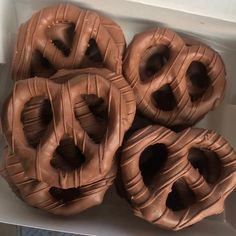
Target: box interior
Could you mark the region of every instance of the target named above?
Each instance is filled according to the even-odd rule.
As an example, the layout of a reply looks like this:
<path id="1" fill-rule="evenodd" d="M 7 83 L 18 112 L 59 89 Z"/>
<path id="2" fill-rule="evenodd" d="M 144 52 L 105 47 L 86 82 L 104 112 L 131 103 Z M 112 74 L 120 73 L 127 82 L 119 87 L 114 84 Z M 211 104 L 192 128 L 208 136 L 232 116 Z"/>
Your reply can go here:
<path id="1" fill-rule="evenodd" d="M 210 113 L 196 126 L 215 130 L 225 137 L 234 148 L 236 148 L 236 133 L 233 129 L 236 116 L 236 89 L 235 91 L 236 82 L 234 78 L 236 74 L 234 63 L 236 60 L 236 23 L 208 17 L 191 14 L 177 10 L 159 7 L 158 3 L 153 5 L 146 4 L 133 1 L 119 0 L 115 1 L 103 0 L 92 0 L 88 1 L 84 0 L 72 1 L 82 7 L 95 10 L 110 17 L 118 23 L 122 27 L 128 44 L 136 33 L 158 26 L 163 27 L 170 27 L 184 36 L 193 38 L 201 41 L 209 45 L 221 54 L 226 65 L 227 73 L 227 86 L 225 99 L 222 105 L 214 111 Z M 0 222 L 46 229 L 65 232 L 78 233 L 85 235 L 173 235 L 211 235 L 236 235 L 236 205 L 233 204 L 236 198 L 236 192 L 232 193 L 226 202 L 225 211 L 221 215 L 210 217 L 195 225 L 179 232 L 175 233 L 162 230 L 132 215 L 130 208 L 125 201 L 117 196 L 114 187 L 108 192 L 102 205 L 91 209 L 75 217 L 69 217 L 65 218 L 53 216 L 36 209 L 30 208 L 14 196 L 10 189 L 3 179 L 0 179 Z M 63 1 L 43 0 L 39 1 L 27 0 L 3 0 L 0 4 L 1 11 L 0 18 L 0 57 L 0 106 L 2 107 L 3 100 L 9 94 L 12 83 L 10 77 L 10 61 L 18 26 L 25 21 L 36 11 L 43 7 Z M 2 137 L 1 139 L 1 151 L 4 144 Z"/>

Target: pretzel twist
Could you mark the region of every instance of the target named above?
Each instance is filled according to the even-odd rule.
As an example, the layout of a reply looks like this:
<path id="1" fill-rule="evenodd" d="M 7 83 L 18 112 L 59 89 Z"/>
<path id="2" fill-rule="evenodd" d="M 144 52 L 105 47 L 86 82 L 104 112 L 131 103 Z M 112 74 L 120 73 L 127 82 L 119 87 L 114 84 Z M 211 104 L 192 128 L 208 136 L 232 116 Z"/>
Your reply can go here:
<path id="1" fill-rule="evenodd" d="M 9 98 L 5 105 L 5 111 L 2 118 L 3 130 L 7 140 L 13 152 L 20 158 L 27 175 L 30 177 L 49 184 L 49 185 L 61 188 L 70 188 L 77 187 L 92 183 L 104 177 L 111 168 L 115 152 L 121 144 L 127 125 L 127 113 L 124 98 L 121 93 L 113 84 L 98 75 L 83 74 L 63 84 L 58 84 L 46 79 L 38 78 L 19 81 L 15 83 L 12 94 Z M 53 114 L 53 119 L 36 148 L 33 148 L 28 142 L 24 133 L 20 117 L 25 103 L 32 98 L 38 96 L 42 96 L 48 99 L 51 103 Z M 85 131 L 81 126 L 80 122 L 75 118 L 74 109 L 76 103 L 76 111 L 82 115 L 87 104 L 84 104 L 82 94 L 94 94 L 104 99 L 108 105 L 108 115 L 109 119 L 106 132 L 102 141 L 98 144 L 93 142 Z M 70 171 L 57 170 L 50 165 L 50 161 L 56 148 L 66 134 L 73 138 L 75 145 L 79 148 L 86 158 L 85 162 L 77 169 Z"/>
<path id="2" fill-rule="evenodd" d="M 180 125 L 191 125 L 195 123 L 205 115 L 209 111 L 218 106 L 223 99 L 226 81 L 225 78 L 226 73 L 222 59 L 218 54 L 210 48 L 201 44 L 187 45 L 182 38 L 172 31 L 165 28 L 159 28 L 144 32 L 135 36 L 128 48 L 123 65 L 123 69 L 125 77 L 128 81 L 133 89 L 136 96 L 137 106 L 142 113 L 153 120 L 167 126 Z M 206 68 L 209 79 L 209 85 L 200 97 L 195 100 L 191 97 L 191 90 L 195 89 L 188 78 L 187 72 L 192 62 L 198 62 L 203 64 Z M 160 61 L 154 62 L 160 67 L 158 71 L 145 81 L 142 78 L 148 58 L 156 52 L 163 51 L 165 47 L 169 50 L 169 55 L 167 61 L 163 66 Z M 161 90 L 167 85 L 171 88 L 176 104 L 170 109 L 163 109 L 159 107 L 154 98 L 154 93 Z M 170 99 L 165 97 L 165 100 Z"/>

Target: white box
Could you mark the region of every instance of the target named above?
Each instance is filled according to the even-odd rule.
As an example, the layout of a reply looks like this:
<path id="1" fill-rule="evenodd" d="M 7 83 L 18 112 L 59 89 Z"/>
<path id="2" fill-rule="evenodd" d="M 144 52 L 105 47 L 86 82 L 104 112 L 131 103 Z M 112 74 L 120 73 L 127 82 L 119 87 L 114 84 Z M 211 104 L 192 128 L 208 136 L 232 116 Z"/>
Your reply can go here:
<path id="1" fill-rule="evenodd" d="M 152 27 L 159 26 L 169 27 L 185 35 L 191 36 L 208 44 L 221 54 L 226 64 L 228 82 L 226 96 L 224 103 L 214 112 L 210 112 L 198 126 L 216 130 L 220 133 L 236 148 L 236 133 L 234 129 L 236 117 L 236 82 L 236 70 L 235 66 L 236 56 L 236 2 L 231 0 L 225 2 L 217 0 L 207 2 L 202 0 L 197 2 L 183 0 L 178 1 L 130 0 L 118 0 L 114 1 L 108 0 L 74 0 L 79 6 L 94 9 L 114 19 L 123 29 L 128 43 L 136 33 L 140 32 Z M 0 222 L 66 232 L 78 233 L 85 235 L 186 235 L 190 234 L 196 236 L 204 235 L 211 236 L 220 236 L 224 234 L 226 236 L 236 235 L 236 191 L 227 199 L 225 212 L 219 216 L 215 217 L 210 217 L 195 225 L 179 232 L 171 232 L 162 230 L 132 215 L 132 213 L 127 203 L 122 199 L 117 196 L 114 189 L 110 190 L 105 199 L 104 203 L 100 206 L 88 210 L 78 216 L 65 218 L 52 216 L 39 210 L 28 207 L 15 196 L 2 178 L 0 181 Z M 32 15 L 32 13 L 43 7 L 59 2 L 60 1 L 46 0 L 37 1 L 31 0 L 0 0 L 0 7 L 0 105 L 2 106 L 3 100 L 10 92 L 11 81 L 9 72 L 9 68 L 12 50 L 18 26 Z M 1 149 L 3 144 L 2 140 Z"/>

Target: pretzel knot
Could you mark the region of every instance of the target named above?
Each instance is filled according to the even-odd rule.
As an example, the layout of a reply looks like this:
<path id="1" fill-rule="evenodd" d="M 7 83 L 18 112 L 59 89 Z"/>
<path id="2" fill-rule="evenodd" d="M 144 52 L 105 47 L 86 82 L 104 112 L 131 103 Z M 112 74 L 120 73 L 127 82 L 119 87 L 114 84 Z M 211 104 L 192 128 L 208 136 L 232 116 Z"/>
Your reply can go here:
<path id="1" fill-rule="evenodd" d="M 125 48 L 125 41 L 123 33 L 119 26 L 111 20 L 99 15 L 95 12 L 81 9 L 71 4 L 59 4 L 44 9 L 33 15 L 29 21 L 21 25 L 18 35 L 17 44 L 14 53 L 12 67 L 12 75 L 13 79 L 17 80 L 29 78 L 34 76 L 45 77 L 49 77 L 60 69 L 72 69 L 84 67 L 105 67 L 110 70 L 117 73 L 121 73 L 122 56 Z"/>
<path id="2" fill-rule="evenodd" d="M 210 48 L 202 44 L 189 45 L 175 33 L 168 29 L 157 28 L 153 30 L 136 35 L 128 48 L 123 65 L 124 74 L 133 89 L 136 96 L 137 106 L 143 114 L 155 121 L 168 126 L 179 125 L 191 125 L 195 123 L 205 115 L 209 111 L 213 109 L 222 101 L 224 93 L 226 80 L 225 79 L 226 72 L 223 62 L 218 54 Z"/>
<path id="3" fill-rule="evenodd" d="M 127 129 L 127 117 L 126 104 L 123 96 L 120 91 L 113 84 L 102 77 L 94 74 L 83 74 L 70 80 L 63 84 L 57 84 L 49 80 L 41 78 L 31 78 L 26 80 L 22 80 L 15 83 L 12 94 L 5 104 L 5 110 L 2 118 L 3 130 L 9 145 L 12 149 L 13 153 L 19 157 L 26 173 L 30 177 L 46 183 L 52 186 L 60 188 L 73 188 L 92 183 L 103 178 L 109 171 L 113 163 L 113 158 L 123 139 L 124 134 Z M 33 98 L 39 96 L 44 97 L 50 101 L 52 109 L 53 117 L 39 143 L 36 147 L 31 146 L 23 130 L 23 126 L 21 120 L 21 115 L 25 104 Z M 80 121 L 75 118 L 75 103 L 76 105 L 76 112 L 85 116 L 84 109 L 89 110 L 88 105 L 84 101 L 85 95 L 94 95 L 104 100 L 107 105 L 108 121 L 106 131 L 103 138 L 99 143 L 95 143 L 81 126 Z M 75 144 L 85 157 L 84 162 L 78 168 L 70 170 L 60 170 L 53 167 L 50 162 L 56 149 L 59 145 L 61 140 L 68 136 L 73 139 Z"/>
<path id="4" fill-rule="evenodd" d="M 25 173 L 20 160 L 16 155 L 8 153 L 8 148 L 6 148 L 5 151 L 3 171 L 3 175 L 9 184 L 19 197 L 31 206 L 44 210 L 57 215 L 70 215 L 77 214 L 93 206 L 98 205 L 102 202 L 104 195 L 106 191 L 113 182 L 115 177 L 116 169 L 114 165 L 107 175 L 101 180 L 92 184 L 77 188 L 63 189 L 52 187 L 45 183 L 29 178 Z"/>
<path id="5" fill-rule="evenodd" d="M 175 133 L 165 127 L 153 126 L 149 126 L 137 132 L 126 142 L 122 152 L 121 163 L 121 173 L 125 189 L 132 204 L 136 215 L 164 228 L 176 230 L 192 225 L 207 216 L 222 212 L 225 198 L 231 193 L 236 186 L 236 154 L 231 146 L 219 135 L 212 131 L 190 128 L 179 133 Z M 154 152 L 151 156 L 155 159 L 148 163 L 151 163 L 146 172 L 143 168 L 146 164 L 141 162 L 140 156 L 149 148 L 153 148 Z"/>

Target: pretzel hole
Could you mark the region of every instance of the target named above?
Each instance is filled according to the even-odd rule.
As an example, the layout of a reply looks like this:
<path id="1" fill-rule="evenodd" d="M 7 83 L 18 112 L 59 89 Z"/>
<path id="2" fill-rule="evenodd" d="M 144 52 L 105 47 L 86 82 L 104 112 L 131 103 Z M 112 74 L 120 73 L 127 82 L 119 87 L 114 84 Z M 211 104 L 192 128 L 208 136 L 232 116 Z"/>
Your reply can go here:
<path id="1" fill-rule="evenodd" d="M 165 144 L 155 144 L 150 146 L 149 146 L 141 153 L 140 157 L 139 166 L 143 179 L 145 185 L 151 188 L 153 187 L 157 176 L 159 172 L 163 167 L 167 159 L 168 155 L 168 150 Z"/>
<path id="2" fill-rule="evenodd" d="M 42 53 L 40 51 L 36 50 L 35 50 L 32 55 L 32 57 L 30 69 L 30 77 L 36 77 L 34 76 L 47 78 L 51 76 L 55 73 L 56 73 L 56 69 L 53 66 L 49 61 L 47 58 L 43 57 Z"/>
<path id="3" fill-rule="evenodd" d="M 197 199 L 193 191 L 189 188 L 187 184 L 183 178 L 181 178 L 177 180 L 172 186 L 171 192 L 168 195 L 166 202 L 166 206 L 170 209 L 174 211 L 177 211 L 185 209 L 196 202 L 197 202 Z"/>
<path id="4" fill-rule="evenodd" d="M 156 45 L 158 46 L 148 48 L 145 53 L 141 60 L 139 71 L 140 71 L 140 77 L 141 81 L 146 81 L 159 72 L 169 60 L 170 52 L 169 48 L 167 46 L 161 45 Z"/>
<path id="5" fill-rule="evenodd" d="M 108 110 L 107 105 L 104 100 L 104 99 L 94 94 L 83 94 L 82 97 L 87 104 L 90 111 L 93 117 L 89 116 L 89 114 L 86 115 L 88 116 L 81 116 L 81 112 L 78 112 L 80 111 L 76 109 L 76 103 L 75 106 L 75 114 L 76 118 L 80 123 L 82 127 L 87 133 L 92 140 L 96 143 L 100 143 L 104 136 L 106 132 L 108 120 Z"/>
<path id="6" fill-rule="evenodd" d="M 65 202 L 63 203 L 69 202 L 76 199 L 77 198 L 81 195 L 81 191 L 80 188 L 75 188 L 63 189 L 55 187 L 51 187 L 49 190 L 49 192 L 52 196 L 53 197 L 58 201 L 60 201 Z"/>
<path id="7" fill-rule="evenodd" d="M 57 49 L 61 51 L 62 54 L 66 57 L 67 57 L 70 55 L 73 42 L 75 28 L 75 24 L 66 22 L 60 22 L 51 27 L 49 31 L 49 38 L 51 38 L 52 42 L 52 43 Z"/>
<path id="8" fill-rule="evenodd" d="M 90 67 L 103 67 L 103 59 L 100 51 L 96 41 L 95 39 L 91 38 L 88 43 L 88 46 L 86 50 L 85 55 L 81 63 L 81 67 L 83 68 Z"/>
<path id="9" fill-rule="evenodd" d="M 187 76 L 187 85 L 189 94 L 191 98 L 192 102 L 196 101 L 201 98 L 206 91 L 210 86 L 210 79 L 208 75 L 207 69 L 204 64 L 200 63 L 202 62 L 193 61 L 190 65 L 188 69 L 186 74 Z"/>
<path id="10" fill-rule="evenodd" d="M 189 161 L 195 169 L 198 169 L 200 174 L 201 174 L 208 183 L 213 184 L 219 179 L 221 171 L 221 163 L 216 153 L 208 149 L 202 148 L 201 149 L 197 148 L 192 148 L 189 150 L 188 159 Z"/>
<path id="11" fill-rule="evenodd" d="M 35 148 L 39 144 L 40 140 L 40 139 L 44 134 L 48 126 L 51 121 L 53 116 L 52 111 L 51 104 L 49 100 L 44 98 L 45 97 L 38 96 L 37 97 L 31 98 L 24 106 L 23 110 L 21 114 L 21 121 L 23 125 L 23 130 L 27 140 L 30 145 Z"/>
<path id="12" fill-rule="evenodd" d="M 158 90 L 156 91 L 152 94 L 152 98 L 156 107 L 164 111 L 172 111 L 177 105 L 177 103 L 175 97 L 169 84 L 167 84 L 163 86 Z"/>
<path id="13" fill-rule="evenodd" d="M 50 163 L 55 169 L 58 169 L 64 171 L 71 171 L 76 169 L 80 167 L 85 161 L 85 157 L 78 147 L 74 144 L 74 139 L 66 135 L 60 142 L 58 147 L 56 149 Z"/>

